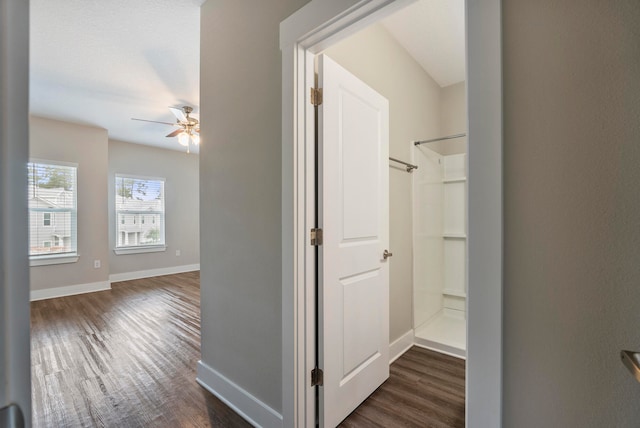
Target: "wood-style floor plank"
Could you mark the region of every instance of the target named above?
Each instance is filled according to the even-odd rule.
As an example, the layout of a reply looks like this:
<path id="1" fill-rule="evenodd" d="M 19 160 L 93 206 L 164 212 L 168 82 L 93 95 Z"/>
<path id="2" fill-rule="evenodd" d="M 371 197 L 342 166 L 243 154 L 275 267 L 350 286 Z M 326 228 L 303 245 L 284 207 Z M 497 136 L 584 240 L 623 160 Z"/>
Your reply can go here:
<path id="1" fill-rule="evenodd" d="M 112 290 L 35 302 L 31 304 L 31 318 L 33 427 L 244 427 L 251 426 L 223 403 L 197 384 L 195 369 L 200 356 L 199 272 L 186 273 L 112 284 Z"/>
<path id="2" fill-rule="evenodd" d="M 192 272 L 112 284 L 112 290 L 35 302 L 31 304 L 33 426 L 40 427 L 245 427 L 251 426 L 223 403 L 198 385 L 195 380 L 195 368 L 200 355 L 200 318 L 199 273 Z M 464 361 L 414 346 L 390 367 L 390 378 L 342 423 L 341 427 L 464 427 L 464 389 L 465 367 Z"/>
<path id="3" fill-rule="evenodd" d="M 391 365 L 389 379 L 375 391 L 372 395 L 341 423 L 340 427 L 349 428 L 402 427 L 442 428 L 465 427 L 465 362 L 466 361 L 414 346 Z"/>

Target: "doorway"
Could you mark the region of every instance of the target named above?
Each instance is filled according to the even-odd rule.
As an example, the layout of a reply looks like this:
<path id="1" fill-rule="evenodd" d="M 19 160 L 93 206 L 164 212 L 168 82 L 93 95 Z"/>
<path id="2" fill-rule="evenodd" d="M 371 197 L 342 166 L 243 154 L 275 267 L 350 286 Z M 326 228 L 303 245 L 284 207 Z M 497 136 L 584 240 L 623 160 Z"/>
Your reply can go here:
<path id="1" fill-rule="evenodd" d="M 390 101 L 389 146 L 389 205 L 390 249 L 393 254 L 390 264 L 390 326 L 391 360 L 395 359 L 413 343 L 462 358 L 466 355 L 466 119 L 464 16 L 464 1 L 421 0 L 333 45 L 323 52 Z"/>
<path id="2" fill-rule="evenodd" d="M 313 1 L 281 24 L 281 46 L 283 54 L 283 165 L 293 165 L 283 171 L 283 380 L 283 417 L 285 425 L 313 426 L 315 412 L 314 389 L 309 382 L 309 374 L 315 363 L 314 350 L 309 341 L 315 328 L 312 317 L 314 301 L 312 291 L 314 261 L 307 237 L 313 220 L 310 215 L 315 195 L 312 183 L 303 172 L 311 168 L 315 159 L 311 149 L 315 130 L 306 124 L 313 123 L 313 110 L 308 107 L 308 88 L 313 86 L 313 57 L 336 42 L 412 2 L 391 0 L 362 2 L 346 11 L 340 6 Z M 470 327 L 468 349 L 467 407 L 468 425 L 499 426 L 501 378 L 501 223 L 501 182 L 500 25 L 499 2 L 485 1 L 480 4 L 466 5 L 469 116 L 468 120 L 469 150 L 469 219 L 469 278 L 474 278 L 474 290 L 469 290 L 468 322 Z"/>
<path id="3" fill-rule="evenodd" d="M 464 46 L 464 1 L 422 0 L 334 44 L 318 57 L 335 61 L 351 78 L 333 87 L 335 79 L 323 77 L 324 67 L 318 67 L 319 86 L 323 91 L 323 100 L 317 110 L 331 119 L 337 98 L 343 102 L 341 111 L 351 107 L 348 101 L 351 80 L 366 85 L 386 100 L 389 113 L 387 155 L 374 156 L 377 139 L 365 129 L 341 138 L 325 132 L 326 121 L 319 121 L 319 156 L 321 165 L 319 202 L 325 241 L 318 251 L 329 256 L 320 258 L 320 272 L 332 272 L 331 265 L 348 266 L 350 253 L 333 260 L 334 242 L 327 237 L 344 234 L 335 251 L 354 250 L 353 231 L 330 220 L 349 217 L 349 201 L 358 200 L 357 224 L 362 231 L 368 222 L 383 217 L 390 233 L 380 237 L 372 226 L 366 236 L 359 236 L 358 246 L 368 242 L 377 247 L 369 256 L 369 272 L 389 271 L 389 282 L 382 309 L 368 303 L 367 317 L 360 316 L 356 338 L 361 341 L 379 334 L 380 347 L 376 349 L 358 345 L 363 355 L 388 355 L 386 365 L 397 359 L 414 344 L 464 359 L 466 346 L 465 334 L 466 210 L 465 158 L 466 144 L 465 137 L 426 143 L 443 135 L 466 133 L 466 118 Z M 319 389 L 320 397 L 340 395 L 332 389 L 335 385 L 353 381 L 351 372 L 345 368 L 356 367 L 364 372 L 365 360 L 355 366 L 341 346 L 330 346 L 336 341 L 347 345 L 356 341 L 347 339 L 349 330 L 326 331 L 330 325 L 325 321 L 319 324 L 319 367 L 324 373 L 324 385 Z M 350 276 L 343 281 L 321 275 L 319 320 L 330 319 L 335 323 L 347 322 L 349 312 L 357 306 L 345 299 L 358 287 L 365 287 L 365 297 L 374 301 L 376 286 Z M 346 191 L 331 192 L 332 180 L 348 180 L 353 172 L 362 179 L 355 198 Z M 366 180 L 368 168 L 380 161 L 387 179 L 381 186 L 374 179 Z M 373 199 L 381 198 L 381 191 L 391 202 L 380 216 L 376 207 L 364 207 L 368 195 Z M 331 409 L 324 421 L 345 417 L 353 408 L 344 413 L 337 410 L 346 406 L 347 399 L 340 399 Z M 356 393 L 348 394 L 357 404 L 371 393 L 372 388 L 356 399 Z M 342 355 L 346 358 L 343 366 L 326 364 Z M 328 294 L 346 297 L 326 304 Z M 341 162 L 332 162 L 334 150 L 342 153 Z M 352 126 L 358 121 L 345 117 L 343 126 Z M 424 41 L 417 50 L 414 41 L 421 36 Z M 353 165 L 343 168 L 353 154 Z M 390 255 L 386 260 L 381 256 L 386 249 Z"/>

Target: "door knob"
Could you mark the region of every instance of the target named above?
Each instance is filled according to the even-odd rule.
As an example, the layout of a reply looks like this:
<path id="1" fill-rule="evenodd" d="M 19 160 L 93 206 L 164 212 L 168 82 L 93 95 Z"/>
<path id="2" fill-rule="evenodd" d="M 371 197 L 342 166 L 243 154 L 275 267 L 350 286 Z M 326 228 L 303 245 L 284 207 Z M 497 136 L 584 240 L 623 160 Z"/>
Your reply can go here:
<path id="1" fill-rule="evenodd" d="M 383 253 L 383 259 L 385 260 L 394 255 L 392 254 L 394 253 L 389 252 L 386 248 Z"/>

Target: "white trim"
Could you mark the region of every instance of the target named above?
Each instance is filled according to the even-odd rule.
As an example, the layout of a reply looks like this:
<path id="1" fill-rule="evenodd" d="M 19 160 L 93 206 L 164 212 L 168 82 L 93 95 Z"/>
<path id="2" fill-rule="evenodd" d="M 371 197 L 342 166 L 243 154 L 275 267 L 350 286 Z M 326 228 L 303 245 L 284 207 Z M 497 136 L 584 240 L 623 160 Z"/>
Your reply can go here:
<path id="1" fill-rule="evenodd" d="M 144 176 L 132 174 L 124 173 L 115 173 L 115 178 L 129 178 L 138 180 L 157 181 L 161 181 L 166 184 L 166 178 L 162 177 L 158 177 Z"/>
<path id="2" fill-rule="evenodd" d="M 116 255 L 122 255 L 135 254 L 157 252 L 162 252 L 166 251 L 167 247 L 166 245 L 161 245 L 157 246 L 144 246 L 128 247 L 124 247 L 114 248 L 113 250 Z"/>
<path id="3" fill-rule="evenodd" d="M 0 371 L 0 409 L 12 403 L 19 406 L 24 416 L 24 426 L 31 426 L 31 388 L 28 248 L 28 211 L 26 194 L 27 172 L 25 166 L 28 159 L 29 125 L 29 2 L 21 0 L 3 1 L 0 6 L 0 26 L 2 34 L 0 44 L 0 110 L 3 116 L 0 134 L 0 259 Z"/>
<path id="4" fill-rule="evenodd" d="M 92 283 L 72 285 L 38 290 L 31 290 L 30 295 L 30 300 L 35 301 L 60 297 L 89 293 L 93 292 L 109 290 L 111 289 L 111 285 L 109 281 L 101 281 Z"/>
<path id="5" fill-rule="evenodd" d="M 214 369 L 199 360 L 198 364 L 196 381 L 204 388 L 217 397 L 252 425 L 257 427 L 274 428 L 281 428 L 283 425 L 282 415 Z"/>
<path id="6" fill-rule="evenodd" d="M 161 268 L 113 274 L 109 274 L 109 282 L 116 282 L 132 280 L 152 277 L 175 274 L 200 270 L 200 264 L 192 264 L 190 265 L 185 265 Z"/>
<path id="7" fill-rule="evenodd" d="M 468 225 L 468 284 L 472 283 L 467 301 L 467 336 L 466 423 L 468 427 L 501 426 L 502 402 L 502 145 L 501 0 L 466 0 L 468 135 L 473 144 L 468 146 L 469 178 L 468 208 L 471 220 Z M 307 386 L 309 356 L 314 347 L 308 330 L 313 320 L 313 309 L 309 307 L 310 273 L 313 269 L 308 250 L 309 217 L 315 197 L 306 172 L 313 155 L 306 145 L 313 133 L 309 129 L 308 87 L 313 80 L 313 68 L 309 67 L 308 57 L 326 48 L 344 36 L 379 18 L 382 14 L 409 4 L 412 0 L 313 0 L 280 24 L 280 42 L 282 57 L 282 249 L 283 419 L 285 427 L 313 426 L 313 398 Z"/>
<path id="8" fill-rule="evenodd" d="M 29 158 L 29 163 L 44 164 L 59 166 L 72 167 L 78 169 L 79 164 L 74 162 L 71 162 L 55 160 L 36 158 Z"/>
<path id="9" fill-rule="evenodd" d="M 426 349 L 457 358 L 461 359 L 466 360 L 466 353 L 463 351 L 457 348 L 437 342 L 432 341 L 416 337 L 414 345 L 418 347 Z"/>
<path id="10" fill-rule="evenodd" d="M 377 21 L 382 18 L 418 0 L 352 0 L 348 2 L 341 0 L 313 0 L 286 19 L 280 23 L 280 49 L 284 50 L 297 44 L 305 48 L 312 49 L 317 53 L 335 43 Z M 345 4 L 350 2 L 351 6 Z"/>
<path id="11" fill-rule="evenodd" d="M 390 365 L 396 360 L 400 357 L 411 348 L 414 344 L 414 333 L 413 328 L 405 333 L 389 345 L 389 356 L 390 358 L 389 363 Z"/>
<path id="12" fill-rule="evenodd" d="M 502 21 L 500 0 L 466 0 L 467 89 L 468 111 L 467 144 L 468 212 L 467 243 L 467 336 L 466 413 L 467 427 L 502 427 L 503 329 L 502 319 L 503 313 L 502 297 L 503 283 L 502 273 L 503 251 L 503 203 L 502 188 L 503 184 L 502 57 Z"/>
<path id="13" fill-rule="evenodd" d="M 30 267 L 34 267 L 52 265 L 71 263 L 76 263 L 79 259 L 79 254 L 60 254 L 62 255 L 38 256 L 30 256 L 29 263 Z"/>

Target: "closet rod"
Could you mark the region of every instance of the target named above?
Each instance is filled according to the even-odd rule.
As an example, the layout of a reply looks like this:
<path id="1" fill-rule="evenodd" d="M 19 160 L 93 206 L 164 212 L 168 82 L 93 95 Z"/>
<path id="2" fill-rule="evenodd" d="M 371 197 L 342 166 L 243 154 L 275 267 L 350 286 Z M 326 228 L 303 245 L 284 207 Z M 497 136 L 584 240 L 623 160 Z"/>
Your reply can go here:
<path id="1" fill-rule="evenodd" d="M 459 133 L 461 134 L 457 134 L 438 138 L 426 140 L 419 141 L 415 141 L 414 144 L 416 146 L 426 143 L 434 142 L 439 141 L 453 139 L 462 137 L 466 136 L 466 133 Z"/>
<path id="2" fill-rule="evenodd" d="M 417 165 L 410 164 L 401 160 L 393 158 L 394 157 L 389 157 L 390 160 L 396 162 L 400 163 L 406 166 L 406 171 L 410 173 L 415 169 L 419 169 Z"/>

